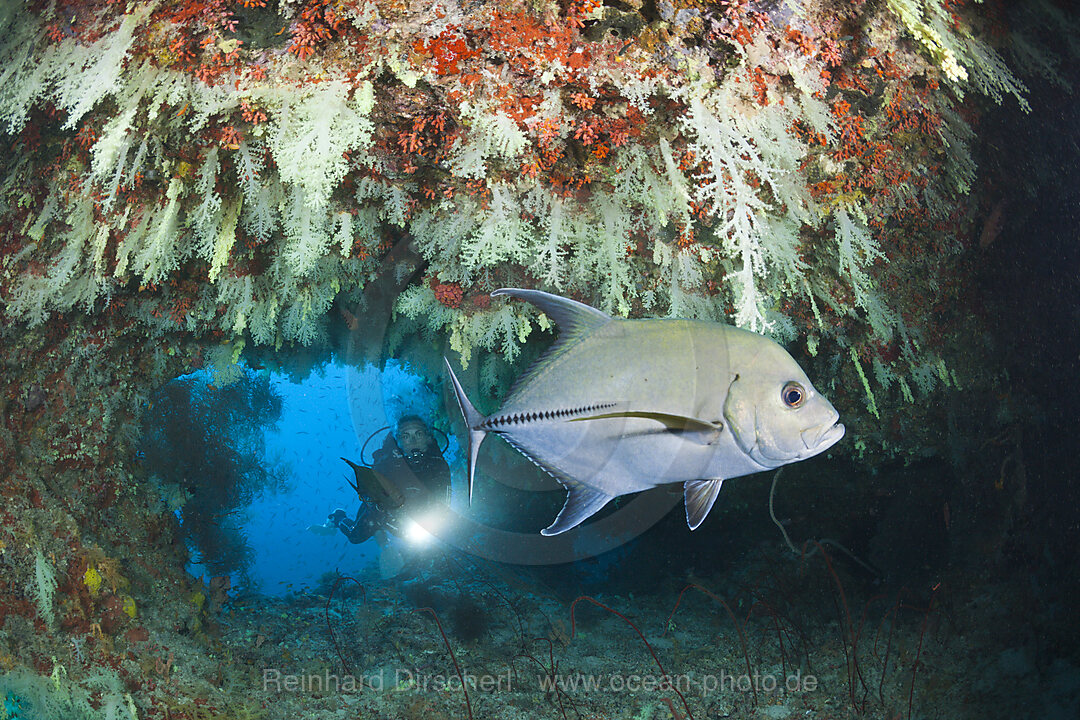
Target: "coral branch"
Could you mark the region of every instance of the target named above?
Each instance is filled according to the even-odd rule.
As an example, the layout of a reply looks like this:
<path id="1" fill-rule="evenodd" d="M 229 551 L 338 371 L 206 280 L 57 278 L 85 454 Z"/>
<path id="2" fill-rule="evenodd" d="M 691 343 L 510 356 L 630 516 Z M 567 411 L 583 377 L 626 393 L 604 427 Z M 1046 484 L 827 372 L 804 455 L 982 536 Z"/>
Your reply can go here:
<path id="1" fill-rule="evenodd" d="M 667 687 L 674 691 L 680 699 L 686 712 L 687 720 L 694 720 L 685 697 L 671 680 L 651 645 L 636 625 L 623 614 L 589 596 L 580 596 L 572 602 L 570 607 L 571 621 L 571 640 L 576 636 L 576 624 L 575 611 L 578 603 L 584 600 L 618 617 L 631 627 L 645 645 L 664 679 L 660 689 Z"/>

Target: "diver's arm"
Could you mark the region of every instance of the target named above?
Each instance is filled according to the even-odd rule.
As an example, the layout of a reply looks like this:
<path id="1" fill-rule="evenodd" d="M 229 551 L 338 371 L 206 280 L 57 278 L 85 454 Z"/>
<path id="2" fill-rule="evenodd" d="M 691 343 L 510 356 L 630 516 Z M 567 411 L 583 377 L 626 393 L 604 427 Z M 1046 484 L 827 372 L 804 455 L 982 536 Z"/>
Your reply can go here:
<path id="1" fill-rule="evenodd" d="M 346 538 L 353 544 L 359 544 L 364 542 L 370 538 L 373 534 L 365 523 L 360 523 L 353 526 L 349 532 L 345 532 Z"/>
<path id="2" fill-rule="evenodd" d="M 363 517 L 366 513 L 363 504 L 358 511 L 355 520 L 349 520 L 343 511 L 339 510 L 329 517 L 334 522 L 336 526 L 352 544 L 358 544 L 364 542 L 371 537 L 372 531 L 369 523 L 363 522 Z"/>

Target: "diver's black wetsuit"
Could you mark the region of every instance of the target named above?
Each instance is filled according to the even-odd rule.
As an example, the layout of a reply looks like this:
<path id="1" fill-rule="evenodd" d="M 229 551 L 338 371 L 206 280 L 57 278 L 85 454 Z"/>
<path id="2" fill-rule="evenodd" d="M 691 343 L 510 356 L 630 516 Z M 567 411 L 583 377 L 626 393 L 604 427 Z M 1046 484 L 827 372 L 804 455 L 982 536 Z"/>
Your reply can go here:
<path id="1" fill-rule="evenodd" d="M 365 502 L 359 506 L 355 519 L 350 520 L 342 509 L 337 510 L 329 517 L 351 543 L 356 544 L 364 542 L 374 535 L 377 530 L 385 526 L 386 522 L 386 514 L 378 510 L 373 504 Z"/>
<path id="2" fill-rule="evenodd" d="M 385 477 L 401 489 L 409 500 L 408 505 L 413 506 L 413 500 L 420 500 L 418 504 L 425 505 L 432 502 L 446 502 L 448 490 L 450 486 L 450 470 L 437 445 L 433 443 L 423 452 L 406 458 L 391 440 L 392 447 L 388 449 L 386 445 L 373 453 L 374 461 L 373 470 Z M 419 508 L 409 507 L 410 512 Z"/>
<path id="3" fill-rule="evenodd" d="M 388 435 L 382 447 L 374 452 L 372 470 L 388 480 L 400 489 L 406 500 L 402 508 L 409 513 L 418 513 L 435 504 L 446 502 L 450 483 L 450 470 L 436 443 L 432 442 L 427 449 L 410 457 L 403 455 L 392 435 Z M 329 517 L 351 543 L 357 544 L 364 542 L 380 529 L 390 529 L 397 509 L 382 509 L 361 495 L 362 503 L 354 519 L 350 520 L 343 510 L 337 510 Z"/>

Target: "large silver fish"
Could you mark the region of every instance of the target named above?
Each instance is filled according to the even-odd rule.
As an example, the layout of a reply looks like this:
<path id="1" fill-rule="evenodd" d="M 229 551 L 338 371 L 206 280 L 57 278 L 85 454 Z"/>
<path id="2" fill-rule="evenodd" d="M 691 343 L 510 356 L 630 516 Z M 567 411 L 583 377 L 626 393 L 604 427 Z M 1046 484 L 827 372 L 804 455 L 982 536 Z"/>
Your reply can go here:
<path id="1" fill-rule="evenodd" d="M 578 525 L 615 497 L 674 482 L 683 482 L 688 526 L 695 530 L 709 513 L 724 480 L 775 468 L 817 455 L 840 440 L 846 432 L 833 405 L 816 391 L 800 367 L 778 343 L 757 334 L 717 323 L 678 319 L 617 319 L 582 303 L 535 290 L 499 289 L 491 295 L 515 297 L 532 303 L 560 327 L 557 342 L 516 382 L 502 409 L 486 418 L 470 403 L 450 364 L 446 363 L 469 434 L 468 483 L 471 500 L 478 447 L 489 432 L 499 435 L 568 488 L 568 497 L 556 520 L 541 533 L 554 536 Z"/>

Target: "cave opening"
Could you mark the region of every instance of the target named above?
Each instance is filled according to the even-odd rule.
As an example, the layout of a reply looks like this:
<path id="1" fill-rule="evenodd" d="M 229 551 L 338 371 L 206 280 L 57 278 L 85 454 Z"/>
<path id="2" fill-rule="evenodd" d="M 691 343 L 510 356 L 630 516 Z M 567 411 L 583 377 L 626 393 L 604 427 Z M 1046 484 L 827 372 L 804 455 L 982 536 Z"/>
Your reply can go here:
<path id="1" fill-rule="evenodd" d="M 357 367 L 335 357 L 301 375 L 241 362 L 226 373 L 205 369 L 173 379 L 152 395 L 144 420 L 136 460 L 176 518 L 190 554 L 189 573 L 228 588 L 233 596 L 282 596 L 325 589 L 340 574 L 361 575 L 379 561 L 380 549 L 374 538 L 354 544 L 328 520 L 338 508 L 352 518 L 360 503 L 349 461 L 368 468 L 379 449 L 393 441 L 393 430 L 402 417 L 417 416 L 434 425 L 443 425 L 438 394 L 404 362 L 390 359 L 380 367 L 368 362 Z M 453 467 L 460 454 L 456 438 L 437 429 L 440 452 Z"/>

